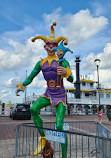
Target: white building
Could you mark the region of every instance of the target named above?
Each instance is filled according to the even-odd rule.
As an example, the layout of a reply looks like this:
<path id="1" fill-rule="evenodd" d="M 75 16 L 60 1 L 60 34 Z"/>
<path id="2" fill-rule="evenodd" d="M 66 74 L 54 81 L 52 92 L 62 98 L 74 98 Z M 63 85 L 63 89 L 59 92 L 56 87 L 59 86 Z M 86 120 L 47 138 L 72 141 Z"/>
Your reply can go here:
<path id="1" fill-rule="evenodd" d="M 81 98 L 79 99 L 75 98 L 75 87 L 74 85 L 74 89 L 65 89 L 67 90 L 67 94 L 68 102 L 70 105 L 73 105 L 73 109 L 77 112 L 80 111 L 78 112 L 82 111 L 82 113 L 86 112 L 86 109 L 90 109 L 87 111 L 90 113 L 94 113 L 97 111 L 97 107 L 99 104 L 99 96 L 97 87 L 97 83 L 95 81 L 91 80 L 89 80 L 82 78 L 80 81 L 80 88 Z M 111 105 L 111 89 L 100 88 L 99 92 L 100 94 L 100 105 L 103 106 L 104 113 L 106 111 L 106 107 L 109 105 Z M 95 112 L 94 111 L 95 108 Z"/>

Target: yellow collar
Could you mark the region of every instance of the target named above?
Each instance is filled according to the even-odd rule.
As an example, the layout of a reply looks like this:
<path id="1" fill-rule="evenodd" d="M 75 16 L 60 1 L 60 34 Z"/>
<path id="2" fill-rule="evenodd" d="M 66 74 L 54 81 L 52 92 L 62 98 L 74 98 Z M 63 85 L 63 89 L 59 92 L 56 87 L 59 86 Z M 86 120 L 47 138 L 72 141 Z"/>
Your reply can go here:
<path id="1" fill-rule="evenodd" d="M 48 57 L 44 59 L 41 59 L 41 66 L 43 66 L 48 60 L 49 68 L 51 65 L 52 61 L 55 61 L 53 60 L 58 61 L 59 60 L 54 53 L 53 57 L 52 55 L 51 57 L 48 53 Z"/>

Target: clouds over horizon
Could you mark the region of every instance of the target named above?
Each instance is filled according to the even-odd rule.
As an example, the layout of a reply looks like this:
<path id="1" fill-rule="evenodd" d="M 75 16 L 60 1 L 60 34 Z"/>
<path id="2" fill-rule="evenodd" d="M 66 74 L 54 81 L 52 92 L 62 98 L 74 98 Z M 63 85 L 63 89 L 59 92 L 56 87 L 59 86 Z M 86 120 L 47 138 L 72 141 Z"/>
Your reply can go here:
<path id="1" fill-rule="evenodd" d="M 10 95 L 11 93 L 12 92 L 6 89 L 5 89 L 1 91 L 0 92 L 0 99 L 4 98 Z"/>
<path id="2" fill-rule="evenodd" d="M 59 35 L 57 36 L 63 35 L 69 38 L 69 46 L 73 47 L 73 48 L 87 40 L 89 38 L 97 33 L 106 27 L 108 23 L 108 19 L 102 16 L 98 17 L 93 17 L 88 9 L 84 10 L 81 10 L 75 14 L 71 14 L 61 15 L 61 8 L 58 8 L 50 14 L 44 14 L 43 16 L 44 22 L 47 22 L 48 28 L 47 28 L 49 32 L 50 29 L 49 24 L 51 24 L 54 20 L 58 22 L 57 30 L 57 32 L 55 28 L 55 33 Z M 43 44 L 44 46 L 44 42 L 41 40 L 37 40 L 33 43 L 31 42 L 31 38 L 27 39 L 24 44 L 22 44 L 11 39 L 11 37 L 15 36 L 16 39 L 17 33 L 21 39 L 22 35 L 24 38 L 24 32 L 28 32 L 28 28 L 18 32 L 16 30 L 15 34 L 14 31 L 7 33 L 7 37 L 8 41 L 7 45 L 9 45 L 10 49 L 11 50 L 5 49 L 0 49 L 0 69 L 8 70 L 11 69 L 17 69 L 20 67 L 27 66 L 27 59 L 30 64 L 28 65 L 30 66 L 35 57 L 39 56 L 40 57 L 41 56 L 40 52 L 44 51 Z M 30 26 L 29 33 L 30 31 L 30 35 L 32 31 L 33 34 L 34 27 L 32 30 Z M 8 68 L 7 66 L 8 64 Z"/>
<path id="3" fill-rule="evenodd" d="M 96 67 L 94 61 L 96 58 L 101 60 L 100 66 L 99 67 L 100 81 L 101 83 L 106 85 L 108 88 L 108 86 L 111 87 L 111 68 L 110 70 L 111 64 L 110 60 L 111 54 L 111 43 L 107 43 L 102 52 L 101 52 L 96 55 L 94 53 L 90 53 L 88 56 L 83 59 L 82 71 L 83 70 L 85 70 L 94 72 L 94 75 L 97 81 L 97 76 Z"/>
<path id="4" fill-rule="evenodd" d="M 75 47 L 79 45 L 83 42 L 87 40 L 89 38 L 96 34 L 100 31 L 104 29 L 107 25 L 108 23 L 108 19 L 103 16 L 97 16 L 91 15 L 90 11 L 89 9 L 83 10 L 81 10 L 75 14 L 71 14 L 61 15 L 61 8 L 58 8 L 50 14 L 44 14 L 44 16 L 43 17 L 45 22 L 50 24 L 54 21 L 57 21 L 58 25 L 60 25 L 60 26 L 56 33 L 57 33 L 58 36 L 60 34 L 66 36 L 69 40 L 69 45 Z"/>
<path id="5" fill-rule="evenodd" d="M 83 67 L 83 69 L 88 69 L 93 71 L 94 70 L 94 66 L 91 65 L 94 65 L 94 60 L 97 58 L 101 60 L 100 68 L 103 69 L 110 69 L 111 65 L 110 59 L 111 55 L 111 43 L 107 43 L 102 52 L 99 52 L 96 56 L 93 52 L 91 53 L 86 57 L 83 59 L 85 61 Z"/>
<path id="6" fill-rule="evenodd" d="M 32 39 L 28 39 L 25 44 L 22 44 L 18 42 L 12 41 L 14 40 L 9 39 L 8 42 L 8 43 L 12 48 L 12 50 L 8 51 L 9 50 L 4 50 L 0 49 L 0 70 L 11 70 L 20 69 L 22 67 L 27 66 L 32 64 L 33 57 L 35 57 L 36 55 L 37 58 L 40 57 L 40 52 L 43 51 L 43 42 L 41 40 L 37 42 L 32 43 L 31 40 Z"/>
<path id="7" fill-rule="evenodd" d="M 68 47 L 75 49 L 75 47 L 79 46 L 86 41 L 106 28 L 109 22 L 107 18 L 103 16 L 98 16 L 101 14 L 96 12 L 97 16 L 91 13 L 89 9 L 84 10 L 80 10 L 80 11 L 74 14 L 70 13 L 62 15 L 61 10 L 61 8 L 59 8 L 54 10 L 51 14 L 46 14 L 48 13 L 43 14 L 43 21 L 40 23 L 42 30 L 43 28 L 42 35 L 49 37 L 50 35 L 50 27 L 53 21 L 57 21 L 57 25 L 55 28 L 55 33 L 56 37 L 63 36 L 67 37 L 69 39 L 69 43 Z M 33 69 L 37 61 L 40 60 L 40 57 L 44 58 L 47 53 L 45 52 L 44 54 L 44 42 L 41 40 L 37 40 L 33 43 L 31 40 L 32 36 L 39 34 L 39 36 L 41 31 L 39 26 L 38 25 L 39 29 L 37 31 L 37 26 L 31 27 L 33 26 L 24 26 L 23 30 L 16 31 L 6 32 L 3 33 L 1 39 L 1 40 L 3 44 L 2 38 L 5 42 L 5 46 L 4 49 L 0 48 L 0 70 L 3 74 L 4 71 L 10 71 L 8 70 L 15 71 L 20 70 L 21 73 L 23 69 L 26 70 L 28 69 L 31 70 Z M 89 71 L 94 71 L 95 74 L 96 72 L 94 66 L 92 67 L 92 63 L 94 65 L 94 61 L 95 57 L 100 58 L 102 62 L 101 72 L 104 72 L 104 74 L 110 73 L 109 67 L 111 66 L 110 61 L 109 63 L 110 58 L 108 57 L 111 55 L 110 51 L 111 53 L 111 43 L 108 43 L 104 48 L 103 52 L 98 52 L 97 56 L 92 52 L 81 61 L 87 63 L 83 65 L 83 69 L 87 69 L 88 66 Z M 45 82 L 39 74 L 39 78 L 38 75 L 33 81 L 30 86 L 30 88 L 45 88 L 46 86 L 46 80 Z M 7 81 L 2 81 L 4 85 L 4 88 L 13 88 L 13 84 L 15 87 L 17 80 L 18 82 L 18 76 L 14 75 L 16 76 L 9 77 Z M 67 84 L 65 80 L 65 86 L 69 87 L 73 86 L 69 83 L 68 82 Z M 108 82 L 109 80 L 109 76 L 107 76 Z M 72 58 L 72 55 L 70 59 L 69 57 L 70 62 Z M 19 79 L 19 80 L 22 79 L 21 75 Z M 37 34 L 34 33 L 37 32 Z"/>

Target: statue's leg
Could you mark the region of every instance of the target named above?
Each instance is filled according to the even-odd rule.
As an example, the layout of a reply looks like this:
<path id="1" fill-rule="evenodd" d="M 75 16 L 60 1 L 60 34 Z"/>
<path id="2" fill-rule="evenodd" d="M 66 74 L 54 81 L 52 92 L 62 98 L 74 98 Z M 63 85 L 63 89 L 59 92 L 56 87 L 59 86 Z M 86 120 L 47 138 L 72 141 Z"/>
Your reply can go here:
<path id="1" fill-rule="evenodd" d="M 50 104 L 50 99 L 48 99 L 44 97 L 40 97 L 37 101 L 35 101 L 33 105 L 30 109 L 31 113 L 32 113 L 33 119 L 35 126 L 42 127 L 43 127 L 43 122 L 41 116 L 39 114 L 39 110 L 50 105 L 51 103 Z M 43 129 L 38 129 L 40 134 L 42 137 L 45 136 Z"/>
<path id="2" fill-rule="evenodd" d="M 63 130 L 63 122 L 65 114 L 66 108 L 61 102 L 56 106 L 56 126 L 57 130 Z M 67 158 L 67 143 L 68 139 L 67 141 L 67 136 L 66 134 L 66 139 L 65 144 L 61 144 L 62 150 L 62 158 Z"/>

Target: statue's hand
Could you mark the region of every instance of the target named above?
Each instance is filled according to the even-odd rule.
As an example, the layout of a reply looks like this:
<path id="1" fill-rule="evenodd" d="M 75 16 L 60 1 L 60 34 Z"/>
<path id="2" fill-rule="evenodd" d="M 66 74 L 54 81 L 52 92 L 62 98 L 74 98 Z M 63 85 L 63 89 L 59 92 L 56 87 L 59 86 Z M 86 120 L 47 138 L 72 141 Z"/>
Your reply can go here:
<path id="1" fill-rule="evenodd" d="M 18 94 L 20 91 L 24 91 L 24 88 L 18 87 L 15 92 L 16 94 L 16 96 L 21 96 Z"/>
<path id="2" fill-rule="evenodd" d="M 60 75 L 65 76 L 67 73 L 67 71 L 64 67 L 60 66 L 58 67 L 57 68 L 57 75 Z"/>
<path id="3" fill-rule="evenodd" d="M 21 96 L 17 93 L 21 91 L 24 92 L 24 89 L 20 87 L 18 87 L 15 92 L 16 96 Z"/>
<path id="4" fill-rule="evenodd" d="M 20 96 L 18 93 L 18 92 L 23 91 L 24 91 L 24 85 L 23 87 L 22 82 L 16 85 L 17 88 L 15 92 L 16 94 L 16 96 Z"/>

